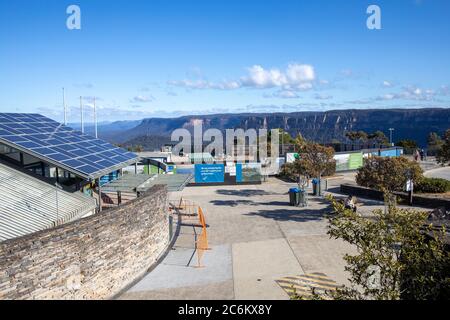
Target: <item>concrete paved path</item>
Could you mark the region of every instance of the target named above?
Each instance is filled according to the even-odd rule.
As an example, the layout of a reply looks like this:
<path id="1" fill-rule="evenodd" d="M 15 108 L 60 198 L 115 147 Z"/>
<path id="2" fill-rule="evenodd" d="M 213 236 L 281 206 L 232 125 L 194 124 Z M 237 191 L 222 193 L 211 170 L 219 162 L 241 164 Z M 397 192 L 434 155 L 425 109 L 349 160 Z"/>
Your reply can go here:
<path id="1" fill-rule="evenodd" d="M 209 246 L 213 249 L 205 252 L 203 262 L 204 268 L 196 268 L 195 234 L 200 232 L 191 226 L 183 226 L 174 248 L 160 265 L 121 297 L 121 299 L 289 299 L 287 293 L 274 281 L 278 278 L 316 272 L 324 273 L 339 284 L 349 284 L 343 257 L 346 253 L 355 253 L 354 248 L 342 241 L 329 238 L 327 234 L 328 221 L 324 215 L 330 210 L 329 203 L 325 199 L 310 197 L 309 208 L 289 207 L 287 192 L 294 184 L 272 179 L 262 185 L 242 186 L 189 187 L 178 193 L 172 194 L 171 199 L 187 198 L 202 206 L 208 226 Z M 358 199 L 364 203 L 358 210 L 364 214 L 369 214 L 374 208 L 384 208 L 383 203 L 377 201 Z M 336 186 L 343 180 L 351 181 L 353 174 L 345 174 L 339 179 L 330 181 L 331 190 L 337 190 Z"/>
<path id="2" fill-rule="evenodd" d="M 425 176 L 433 178 L 441 178 L 445 179 L 450 180 L 450 168 L 448 165 L 447 167 L 443 167 L 430 170 L 424 173 Z"/>
<path id="3" fill-rule="evenodd" d="M 307 271 L 328 272 L 331 277 L 342 282 L 347 279 L 343 271 L 342 253 L 348 250 L 341 248 L 342 244 L 328 238 L 326 231 L 327 220 L 323 217 L 324 210 L 329 205 L 322 200 L 312 202 L 308 209 L 289 207 L 287 190 L 294 185 L 271 178 L 266 184 L 251 186 L 189 187 L 182 192 L 171 195 L 173 199 L 183 197 L 194 201 L 203 207 L 208 225 L 209 244 L 212 250 L 205 252 L 203 262 L 204 268 L 195 268 L 197 256 L 194 252 L 196 231 L 193 227 L 183 226 L 174 247 L 164 261 L 120 298 L 127 299 L 289 299 L 288 295 L 275 282 L 277 278 L 303 274 Z M 320 258 L 323 252 L 329 254 L 328 258 Z"/>

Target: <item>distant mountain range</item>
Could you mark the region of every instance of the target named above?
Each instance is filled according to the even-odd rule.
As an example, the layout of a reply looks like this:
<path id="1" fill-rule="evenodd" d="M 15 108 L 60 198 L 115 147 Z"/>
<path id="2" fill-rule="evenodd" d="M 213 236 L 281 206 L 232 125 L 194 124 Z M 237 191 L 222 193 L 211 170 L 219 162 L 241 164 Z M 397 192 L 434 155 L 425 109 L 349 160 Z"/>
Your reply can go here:
<path id="1" fill-rule="evenodd" d="M 264 128 L 270 129 L 281 128 L 295 136 L 300 132 L 305 138 L 323 143 L 330 142 L 334 139 L 344 141 L 346 131 L 362 130 L 369 133 L 381 130 L 389 137 L 389 128 L 394 128 L 394 141 L 405 139 L 412 139 L 417 141 L 421 146 L 425 146 L 427 137 L 430 132 L 436 132 L 441 134 L 450 127 L 450 108 L 428 108 L 424 109 L 369 109 L 335 110 L 323 112 L 266 113 L 226 114 L 185 116 L 177 118 L 152 118 L 131 122 L 124 121 L 110 124 L 102 129 L 102 137 L 115 143 L 140 142 L 151 141 L 152 136 L 157 136 L 159 141 L 165 141 L 165 137 L 169 137 L 176 128 L 185 128 L 192 132 L 195 123 L 203 122 L 203 129 L 216 128 L 220 130 L 240 128 L 244 129 L 255 128 L 253 129 Z"/>
<path id="2" fill-rule="evenodd" d="M 102 122 L 98 123 L 98 129 L 97 127 L 99 137 L 105 140 L 110 141 L 115 141 L 116 139 L 121 133 L 132 129 L 139 125 L 143 120 L 134 120 L 130 121 L 124 120 L 126 121 Z M 84 128 L 86 134 L 94 135 L 95 131 L 94 124 L 92 123 L 85 123 Z M 80 123 L 68 123 L 68 126 L 72 128 L 77 130 L 81 130 L 81 126 Z"/>

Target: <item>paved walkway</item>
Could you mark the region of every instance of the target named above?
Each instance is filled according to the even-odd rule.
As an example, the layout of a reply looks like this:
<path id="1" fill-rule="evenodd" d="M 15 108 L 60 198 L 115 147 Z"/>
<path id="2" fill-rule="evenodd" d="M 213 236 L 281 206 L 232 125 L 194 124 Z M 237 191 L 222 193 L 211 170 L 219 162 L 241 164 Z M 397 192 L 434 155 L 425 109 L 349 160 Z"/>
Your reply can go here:
<path id="1" fill-rule="evenodd" d="M 433 178 L 441 178 L 445 179 L 450 180 L 450 167 L 448 166 L 446 167 L 436 168 L 428 171 L 424 174 L 425 176 Z"/>
<path id="2" fill-rule="evenodd" d="M 348 276 L 344 270 L 345 264 L 342 258 L 345 253 L 354 253 L 354 248 L 342 241 L 329 238 L 327 234 L 327 220 L 323 215 L 330 210 L 328 202 L 320 198 L 310 198 L 308 208 L 289 207 L 287 190 L 295 185 L 271 178 L 268 182 L 261 185 L 248 186 L 188 187 L 183 192 L 172 194 L 172 199 L 187 198 L 201 205 L 205 213 L 208 228 L 209 244 L 212 250 L 205 252 L 202 264 L 205 268 L 194 268 L 197 264 L 197 256 L 194 249 L 195 234 L 201 232 L 191 226 L 183 226 L 174 248 L 160 265 L 121 297 L 123 299 L 289 299 L 288 294 L 274 281 L 281 278 L 317 272 L 325 274 L 339 284 L 346 284 Z M 383 204 L 377 201 L 364 200 L 364 205 L 359 209 L 362 214 L 369 214 L 374 208 L 383 208 Z M 351 176 L 345 176 L 329 182 L 332 190 L 344 179 L 351 179 Z"/>

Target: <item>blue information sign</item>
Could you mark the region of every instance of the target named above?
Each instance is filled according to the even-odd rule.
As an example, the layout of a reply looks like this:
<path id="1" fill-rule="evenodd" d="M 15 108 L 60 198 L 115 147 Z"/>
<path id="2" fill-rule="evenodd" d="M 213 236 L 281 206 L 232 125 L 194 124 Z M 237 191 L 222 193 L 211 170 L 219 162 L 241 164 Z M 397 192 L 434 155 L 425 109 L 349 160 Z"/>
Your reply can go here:
<path id="1" fill-rule="evenodd" d="M 225 168 L 223 164 L 195 164 L 195 183 L 224 183 L 224 178 Z"/>

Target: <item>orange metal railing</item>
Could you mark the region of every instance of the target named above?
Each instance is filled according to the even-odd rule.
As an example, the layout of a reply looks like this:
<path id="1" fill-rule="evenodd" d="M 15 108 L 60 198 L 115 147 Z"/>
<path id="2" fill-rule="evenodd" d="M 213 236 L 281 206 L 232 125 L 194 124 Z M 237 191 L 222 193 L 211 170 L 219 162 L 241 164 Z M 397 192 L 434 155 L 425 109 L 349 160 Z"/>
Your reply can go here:
<path id="1" fill-rule="evenodd" d="M 202 208 L 198 207 L 199 220 L 202 227 L 201 233 L 196 242 L 196 246 L 197 252 L 198 263 L 197 267 L 202 267 L 201 261 L 205 251 L 210 249 L 208 245 L 208 241 L 206 223 Z"/>
<path id="2" fill-rule="evenodd" d="M 195 217 L 193 216 L 198 216 L 198 219 L 201 230 L 200 234 L 196 238 L 195 244 L 195 248 L 197 252 L 197 267 L 203 267 L 201 262 L 205 251 L 210 249 L 208 243 L 208 239 L 206 222 L 203 210 L 201 207 L 192 201 L 186 199 L 180 198 L 180 201 L 171 201 L 172 205 L 176 211 L 180 214 Z"/>

